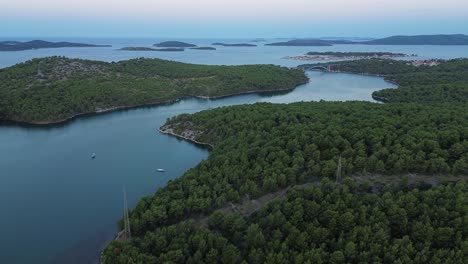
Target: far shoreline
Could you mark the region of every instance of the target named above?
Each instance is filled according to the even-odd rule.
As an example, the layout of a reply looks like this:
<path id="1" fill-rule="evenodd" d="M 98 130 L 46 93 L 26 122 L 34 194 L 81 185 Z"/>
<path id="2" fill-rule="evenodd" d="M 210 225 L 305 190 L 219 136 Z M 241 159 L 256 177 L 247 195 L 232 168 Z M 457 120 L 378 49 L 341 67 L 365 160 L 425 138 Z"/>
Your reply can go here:
<path id="1" fill-rule="evenodd" d="M 227 94 L 226 95 L 212 96 L 205 96 L 189 95 L 166 101 L 126 106 L 118 106 L 86 113 L 81 113 L 65 118 L 56 120 L 38 121 L 33 122 L 12 120 L 8 119 L 0 121 L 0 126 L 38 127 L 37 128 L 57 127 L 66 125 L 78 118 L 91 117 L 114 112 L 137 109 L 141 108 L 163 106 L 172 104 L 185 99 L 193 98 L 206 100 L 211 99 L 219 99 L 242 95 L 253 94 L 259 94 L 275 92 L 281 92 L 292 91 L 302 85 L 309 83 L 310 79 L 305 82 L 299 83 L 293 88 L 278 89 L 256 90 L 247 91 Z M 296 67 L 305 71 L 311 71 L 333 73 L 352 74 L 366 76 L 383 78 L 387 82 L 399 86 L 399 84 L 393 80 L 387 79 L 386 75 L 362 73 L 358 73 L 342 71 L 331 71 L 331 72 L 320 70 L 306 70 L 301 65 Z M 371 94 L 372 98 L 378 102 L 385 103 L 387 102 L 385 98 L 378 97 Z"/>
<path id="2" fill-rule="evenodd" d="M 207 100 L 210 99 L 219 99 L 248 94 L 258 94 L 276 92 L 280 92 L 291 91 L 302 85 L 307 84 L 310 80 L 300 83 L 296 84 L 296 86 L 292 88 L 277 89 L 257 90 L 253 90 L 242 92 L 232 93 L 224 95 L 214 96 L 206 96 L 188 95 L 180 97 L 175 99 L 159 102 L 154 102 L 142 104 L 126 106 L 118 106 L 86 113 L 80 113 L 66 118 L 54 120 L 38 121 L 31 122 L 14 120 L 8 119 L 0 121 L 0 126 L 5 126 L 12 125 L 10 126 L 31 127 L 41 127 L 45 128 L 48 127 L 63 126 L 76 119 L 84 117 L 90 117 L 115 112 L 126 110 L 130 110 L 147 107 L 155 107 L 159 106 L 170 105 L 177 102 L 181 100 L 192 98 Z"/>

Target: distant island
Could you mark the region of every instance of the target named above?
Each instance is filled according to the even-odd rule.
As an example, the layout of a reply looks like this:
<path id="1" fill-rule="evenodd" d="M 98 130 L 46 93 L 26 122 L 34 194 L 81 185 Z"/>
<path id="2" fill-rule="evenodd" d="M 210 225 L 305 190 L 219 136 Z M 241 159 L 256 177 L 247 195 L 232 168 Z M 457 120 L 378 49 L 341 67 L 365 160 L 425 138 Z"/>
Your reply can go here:
<path id="1" fill-rule="evenodd" d="M 212 45 L 218 46 L 233 47 L 256 47 L 258 46 L 254 44 L 240 43 L 235 44 L 219 43 L 213 43 Z"/>
<path id="2" fill-rule="evenodd" d="M 193 47 L 188 49 L 199 50 L 216 50 L 216 48 L 212 47 Z"/>
<path id="3" fill-rule="evenodd" d="M 14 41 L 0 41 L 0 51 L 18 51 L 29 50 L 49 48 L 53 48 L 76 47 L 111 47 L 111 45 L 100 45 L 80 43 L 64 42 L 51 42 L 40 40 L 35 40 L 31 41 L 24 42 Z"/>
<path id="4" fill-rule="evenodd" d="M 283 42 L 269 43 L 264 45 L 269 46 L 328 46 L 348 44 L 375 45 L 468 45 L 468 36 L 461 34 L 455 34 L 451 35 L 429 35 L 407 36 L 393 36 L 385 38 L 371 40 L 365 41 L 356 41 L 341 39 L 332 40 L 326 39 L 297 39 Z"/>
<path id="5" fill-rule="evenodd" d="M 153 45 L 153 46 L 158 47 L 166 47 L 171 48 L 169 47 L 181 48 L 185 48 L 196 47 L 197 45 L 192 44 L 184 42 L 176 41 L 164 41 L 166 42 L 161 42 Z"/>
<path id="6" fill-rule="evenodd" d="M 307 82 L 308 78 L 302 70 L 270 65 L 219 66 L 190 64 L 158 59 L 135 59 L 111 63 L 61 57 L 48 57 L 28 61 L 8 68 L 0 69 L 0 120 L 39 124 L 46 124 L 63 122 L 79 115 L 111 111 L 116 109 L 170 102 L 189 96 L 212 98 L 252 92 L 261 92 L 294 89 L 297 85 Z"/>
<path id="7" fill-rule="evenodd" d="M 394 58 L 409 57 L 418 56 L 414 54 L 410 55 L 401 53 L 381 52 L 309 52 L 305 55 L 299 56 L 291 56 L 283 57 L 283 59 L 303 60 L 318 61 L 344 60 L 350 60 L 367 59 L 376 58 L 383 59 Z"/>
<path id="8" fill-rule="evenodd" d="M 454 34 L 452 35 L 429 35 L 407 36 L 393 36 L 385 38 L 368 41 L 363 42 L 359 42 L 359 44 L 374 45 L 468 45 L 468 36 L 461 34 Z"/>
<path id="9" fill-rule="evenodd" d="M 154 51 L 171 52 L 180 52 L 185 50 L 182 48 L 167 48 L 157 49 L 146 47 L 125 47 L 120 49 L 120 50 L 127 51 Z"/>
<path id="10" fill-rule="evenodd" d="M 316 39 L 295 39 L 297 40 L 292 40 L 284 42 L 280 42 L 272 43 L 265 44 L 265 46 L 331 46 L 333 45 L 333 41 L 322 40 Z"/>

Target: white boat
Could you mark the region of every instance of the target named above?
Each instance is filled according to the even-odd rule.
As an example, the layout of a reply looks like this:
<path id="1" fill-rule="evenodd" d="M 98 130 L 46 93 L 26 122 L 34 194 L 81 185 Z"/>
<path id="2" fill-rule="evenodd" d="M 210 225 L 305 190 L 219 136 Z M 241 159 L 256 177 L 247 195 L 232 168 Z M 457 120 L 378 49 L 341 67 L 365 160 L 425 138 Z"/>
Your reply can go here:
<path id="1" fill-rule="evenodd" d="M 94 152 L 91 156 L 92 159 L 95 159 L 96 155 Z"/>
<path id="2" fill-rule="evenodd" d="M 157 169 L 158 172 L 165 172 L 165 170 L 163 169 Z"/>

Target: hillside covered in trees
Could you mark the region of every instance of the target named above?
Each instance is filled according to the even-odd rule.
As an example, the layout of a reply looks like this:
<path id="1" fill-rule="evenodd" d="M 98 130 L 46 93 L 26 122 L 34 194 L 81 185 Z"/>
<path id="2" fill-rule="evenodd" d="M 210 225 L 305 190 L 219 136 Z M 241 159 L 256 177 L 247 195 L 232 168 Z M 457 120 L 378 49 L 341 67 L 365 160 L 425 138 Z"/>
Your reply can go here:
<path id="1" fill-rule="evenodd" d="M 342 158 L 344 175 L 388 175 L 414 173 L 433 175 L 443 174 L 466 175 L 460 178 L 465 181 L 468 174 L 468 120 L 467 107 L 462 105 L 448 105 L 430 106 L 414 104 L 391 104 L 383 105 L 360 102 L 339 103 L 319 102 L 315 103 L 297 103 L 286 105 L 262 104 L 228 107 L 181 116 L 169 120 L 163 130 L 172 129 L 176 134 L 191 130 L 196 141 L 209 142 L 215 146 L 208 159 L 189 171 L 182 177 L 172 181 L 153 196 L 144 198 L 131 213 L 130 221 L 136 238 L 128 244 L 114 243 L 109 246 L 105 254 L 110 259 L 124 263 L 130 258 L 135 260 L 151 256 L 147 261 L 153 264 L 163 260 L 179 262 L 168 252 L 182 250 L 179 254 L 187 257 L 181 263 L 190 259 L 215 254 L 214 263 L 221 262 L 223 250 L 206 245 L 202 249 L 184 252 L 183 239 L 191 240 L 192 233 L 212 231 L 203 236 L 220 238 L 218 231 L 195 225 L 186 230 L 177 224 L 202 214 L 211 214 L 215 209 L 277 191 L 292 185 L 314 182 L 318 178 L 329 178 L 334 180 L 339 154 Z M 411 228 L 400 234 L 391 233 L 392 227 L 384 212 L 380 212 L 382 241 L 370 252 L 363 247 L 357 248 L 356 241 L 332 227 L 324 227 L 316 222 L 320 229 L 303 234 L 301 245 L 292 246 L 297 251 L 291 251 L 287 237 L 288 230 L 302 234 L 304 228 L 323 218 L 323 225 L 329 221 L 341 225 L 339 216 L 346 212 L 342 206 L 333 213 L 326 210 L 327 206 L 314 199 L 314 204 L 323 209 L 308 218 L 288 224 L 283 220 L 279 226 L 265 226 L 266 241 L 276 244 L 275 248 L 259 242 L 250 252 L 243 248 L 248 231 L 229 230 L 240 221 L 253 224 L 278 221 L 268 219 L 280 216 L 259 213 L 252 218 L 241 217 L 233 222 L 226 223 L 223 228 L 229 229 L 222 244 L 239 254 L 234 264 L 246 260 L 250 263 L 288 263 L 296 258 L 306 260 L 322 259 L 322 261 L 339 263 L 378 260 L 393 263 L 392 255 L 386 255 L 387 249 L 404 250 L 398 247 L 408 246 L 414 250 L 397 257 L 414 259 L 418 251 L 414 248 L 426 248 L 418 257 L 422 259 L 443 258 L 447 255 L 457 263 L 461 263 L 462 244 L 447 246 L 439 252 L 439 233 L 421 240 L 414 240 Z M 447 223 L 445 227 L 427 226 L 430 230 L 449 228 L 451 235 L 457 233 L 461 241 L 466 241 L 466 231 Z M 347 193 L 343 196 L 366 204 L 366 199 L 376 196 Z M 344 255 L 346 244 L 353 242 L 356 252 L 349 258 Z M 467 211 L 468 197 L 460 191 L 460 209 Z M 170 230 L 174 233 L 169 236 L 182 236 L 174 242 L 158 237 Z M 450 214 L 461 214 L 442 204 L 434 211 L 443 210 Z M 379 230 L 371 225 L 362 228 L 374 231 L 365 238 L 374 241 L 374 232 Z M 348 223 L 354 227 L 363 224 L 359 218 L 351 218 Z M 322 242 L 312 242 L 321 231 L 325 237 Z M 420 219 L 405 220 L 406 225 L 415 225 Z M 366 218 L 373 218 L 372 214 L 377 212 L 367 208 Z M 308 210 L 299 211 L 295 217 L 304 217 Z M 166 241 L 167 248 L 150 241 Z M 115 248 L 119 249 L 122 259 L 112 253 Z M 403 214 L 404 209 L 397 206 L 393 209 Z M 203 238 L 197 236 L 201 243 L 209 243 Z M 349 207 L 351 216 L 358 213 Z M 401 195 L 411 195 L 402 190 Z M 393 233 L 399 228 L 393 227 Z M 275 254 L 283 252 L 281 257 Z"/>
<path id="2" fill-rule="evenodd" d="M 449 95 L 440 101 L 441 95 L 428 90 L 411 95 L 413 100 L 394 99 L 385 104 L 361 102 L 305 102 L 289 104 L 272 104 L 264 103 L 227 107 L 172 118 L 160 129 L 164 132 L 184 136 L 196 141 L 209 143 L 214 146 L 209 158 L 157 191 L 155 195 L 143 198 L 129 215 L 133 238 L 127 241 L 114 241 L 103 252 L 103 263 L 127 263 L 131 262 L 154 263 L 446 263 L 466 263 L 467 241 L 468 190 L 466 182 L 468 171 L 468 98 L 454 96 L 449 87 Z M 337 64 L 344 71 L 384 75 L 400 84 L 400 88 L 392 90 L 432 89 L 439 86 L 466 85 L 465 67 L 467 60 L 456 60 L 434 67 L 415 67 L 404 62 L 385 60 L 366 60 Z M 271 194 L 285 192 L 285 195 L 259 206 L 252 214 L 243 214 L 238 208 L 247 201 L 261 200 Z M 340 155 L 345 185 L 335 184 L 335 177 Z M 449 176 L 458 183 L 438 183 L 430 180 L 442 175 Z M 408 185 L 407 174 L 429 181 Z M 402 178 L 401 182 L 388 183 L 385 179 L 396 176 Z M 384 189 L 374 188 L 380 181 Z"/>
<path id="3" fill-rule="evenodd" d="M 338 186 L 324 179 L 319 187 L 313 186 L 292 188 L 285 199 L 273 201 L 252 216 L 246 218 L 237 213 L 225 214 L 219 211 L 212 214 L 206 227 L 201 227 L 193 221 L 185 221 L 177 224 L 150 230 L 143 235 L 124 243 L 115 241 L 105 249 L 103 263 L 270 263 L 274 264 L 287 263 L 445 263 L 463 264 L 466 259 L 467 236 L 466 225 L 468 187 L 465 181 L 429 190 L 416 189 L 401 191 L 388 190 L 380 194 L 358 193 L 352 183 L 342 186 Z"/>
<path id="4" fill-rule="evenodd" d="M 270 65 L 222 66 L 195 65 L 157 59 L 135 59 L 113 63 L 56 57 L 33 59 L 33 60 L 0 70 L 0 119 L 7 120 L 34 123 L 44 123 L 59 122 L 80 114 L 104 111 L 115 108 L 160 103 L 174 100 L 187 96 L 194 96 L 217 97 L 246 92 L 293 89 L 298 85 L 307 82 L 307 76 L 300 70 Z"/>
<path id="5" fill-rule="evenodd" d="M 468 102 L 468 59 L 458 59 L 446 61 L 436 66 L 413 66 L 412 62 L 386 59 L 373 59 L 369 60 L 359 60 L 338 62 L 332 63 L 332 71 L 348 72 L 352 73 L 380 75 L 385 77 L 385 79 L 399 84 L 399 89 L 386 89 L 374 92 L 373 97 L 378 100 L 385 102 L 400 102 L 441 103 L 445 102 L 460 103 Z M 305 67 L 321 64 L 306 64 L 299 67 Z"/>

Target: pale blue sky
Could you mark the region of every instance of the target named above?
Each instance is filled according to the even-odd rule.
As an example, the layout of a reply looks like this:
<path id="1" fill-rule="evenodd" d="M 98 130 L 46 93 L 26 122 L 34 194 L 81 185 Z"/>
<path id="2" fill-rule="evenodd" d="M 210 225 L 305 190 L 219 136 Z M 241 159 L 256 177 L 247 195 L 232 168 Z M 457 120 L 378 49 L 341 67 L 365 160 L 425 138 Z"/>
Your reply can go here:
<path id="1" fill-rule="evenodd" d="M 468 33 L 468 0 L 284 0 L 117 0 L 14 0 L 0 0 L 0 37 L 100 37 L 199 38 L 301 37 L 346 36 L 380 37 L 389 35 L 404 34 Z"/>

